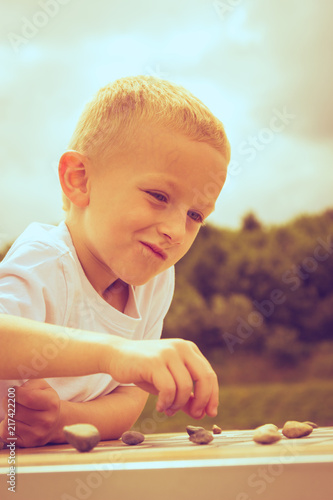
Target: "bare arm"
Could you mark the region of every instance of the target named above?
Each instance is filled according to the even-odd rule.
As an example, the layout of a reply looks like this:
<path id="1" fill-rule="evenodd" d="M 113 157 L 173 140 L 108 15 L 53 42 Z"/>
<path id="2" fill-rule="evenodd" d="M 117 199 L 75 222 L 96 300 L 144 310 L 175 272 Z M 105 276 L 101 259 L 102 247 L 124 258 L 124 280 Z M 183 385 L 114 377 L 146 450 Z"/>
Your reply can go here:
<path id="1" fill-rule="evenodd" d="M 194 343 L 178 339 L 148 340 L 137 341 L 124 339 L 113 335 L 71 329 L 7 315 L 0 314 L 0 330 L 1 348 L 0 379 L 42 379 L 61 376 L 77 376 L 95 373 L 108 373 L 121 384 L 133 383 L 145 391 L 159 395 L 156 410 L 174 412 L 186 406 L 186 411 L 195 418 L 200 418 L 205 413 L 213 417 L 217 414 L 219 392 L 217 378 L 210 364 Z M 42 361 L 36 364 L 37 357 Z"/>
<path id="2" fill-rule="evenodd" d="M 66 442 L 63 432 L 63 426 L 79 423 L 89 423 L 98 428 L 102 440 L 111 439 L 117 439 L 134 424 L 142 411 L 146 402 L 148 394 L 137 387 L 130 386 L 126 387 L 118 386 L 111 394 L 86 402 L 75 402 L 61 401 L 55 390 L 44 379 L 35 379 L 27 382 L 22 387 L 16 387 L 16 397 L 15 426 L 8 418 L 7 412 L 4 420 L 0 425 L 0 436 L 6 443 L 9 429 L 15 429 L 16 444 L 21 447 L 29 447 L 42 446 L 48 443 L 62 443 Z"/>
<path id="3" fill-rule="evenodd" d="M 98 429 L 101 435 L 101 440 L 114 439 L 118 439 L 123 433 L 131 428 L 140 415 L 147 401 L 148 394 L 137 387 L 129 386 L 127 387 L 119 386 L 109 395 L 97 398 L 94 400 L 82 403 L 73 403 L 65 401 L 61 401 L 59 423 L 55 432 L 49 442 L 60 443 L 66 442 L 63 435 L 62 429 L 64 425 L 70 425 L 76 423 L 89 423 L 95 425 Z"/>
<path id="4" fill-rule="evenodd" d="M 116 336 L 80 330 L 38 322 L 32 320 L 4 314 L 0 314 L 1 361 L 0 366 L 0 379 L 42 378 L 62 376 L 78 376 L 101 372 L 100 361 L 106 358 L 112 363 L 112 359 L 115 354 L 115 348 L 126 341 Z"/>

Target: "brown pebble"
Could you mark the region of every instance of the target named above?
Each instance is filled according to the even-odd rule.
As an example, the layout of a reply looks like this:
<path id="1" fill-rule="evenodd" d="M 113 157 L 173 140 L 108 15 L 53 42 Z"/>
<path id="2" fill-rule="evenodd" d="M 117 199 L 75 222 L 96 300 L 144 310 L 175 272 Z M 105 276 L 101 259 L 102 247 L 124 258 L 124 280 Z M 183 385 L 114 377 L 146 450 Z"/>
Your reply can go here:
<path id="1" fill-rule="evenodd" d="M 199 431 L 200 430 L 206 430 L 203 427 L 197 426 L 188 425 L 186 428 L 186 430 L 189 436 Z"/>
<path id="2" fill-rule="evenodd" d="M 144 441 L 145 437 L 142 433 L 135 431 L 127 431 L 122 434 L 121 439 L 125 444 L 130 445 L 136 445 L 141 443 Z"/>
<path id="3" fill-rule="evenodd" d="M 204 429 L 201 429 L 189 435 L 189 440 L 194 443 L 197 444 L 203 445 L 204 444 L 209 444 L 214 438 L 212 433 Z"/>
<path id="4" fill-rule="evenodd" d="M 220 434 L 222 433 L 222 429 L 218 426 L 214 424 L 212 428 L 213 435 L 214 434 Z"/>
<path id="5" fill-rule="evenodd" d="M 272 444 L 278 441 L 282 438 L 281 434 L 278 432 L 278 428 L 276 425 L 272 424 L 266 424 L 256 428 L 253 435 L 253 439 L 256 443 L 263 444 Z"/>
<path id="6" fill-rule="evenodd" d="M 301 422 L 295 421 L 287 421 L 284 425 L 282 431 L 283 435 L 287 437 L 288 438 L 298 438 L 306 436 L 312 433 L 313 429 L 313 427 L 312 426 Z"/>
<path id="7" fill-rule="evenodd" d="M 313 428 L 318 428 L 318 425 L 315 423 L 310 421 L 306 421 L 301 423 L 309 425 Z"/>
<path id="8" fill-rule="evenodd" d="M 63 429 L 64 435 L 68 443 L 75 447 L 78 451 L 83 452 L 87 452 L 91 450 L 99 443 L 100 439 L 100 434 L 97 428 L 90 424 L 75 424 L 73 425 L 65 426 Z"/>

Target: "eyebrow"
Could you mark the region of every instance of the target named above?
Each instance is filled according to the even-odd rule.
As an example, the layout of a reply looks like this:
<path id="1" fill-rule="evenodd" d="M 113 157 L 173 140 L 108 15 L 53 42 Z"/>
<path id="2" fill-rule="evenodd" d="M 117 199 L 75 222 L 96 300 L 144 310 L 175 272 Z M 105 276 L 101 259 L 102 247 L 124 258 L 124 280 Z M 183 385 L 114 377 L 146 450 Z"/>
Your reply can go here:
<path id="1" fill-rule="evenodd" d="M 213 202 L 207 202 L 203 208 L 201 204 L 199 209 L 199 206 L 198 209 L 207 210 L 207 209 L 212 211 L 208 214 L 210 215 L 215 209 L 215 202 L 211 201 Z M 175 182 L 168 179 L 160 179 L 173 189 L 178 189 L 178 187 L 176 183 Z M 205 197 L 204 193 L 203 195 L 202 193 L 201 196 Z"/>
<path id="2" fill-rule="evenodd" d="M 174 190 L 178 190 L 179 189 L 177 184 L 173 181 L 162 177 L 159 177 L 159 181 L 163 182 L 167 185 L 172 189 Z M 211 210 L 210 214 L 209 215 L 215 210 L 215 202 L 208 202 L 203 206 L 205 207 L 200 206 L 200 209 L 207 209 Z M 204 197 L 206 195 L 204 195 L 202 194 L 200 195 Z"/>

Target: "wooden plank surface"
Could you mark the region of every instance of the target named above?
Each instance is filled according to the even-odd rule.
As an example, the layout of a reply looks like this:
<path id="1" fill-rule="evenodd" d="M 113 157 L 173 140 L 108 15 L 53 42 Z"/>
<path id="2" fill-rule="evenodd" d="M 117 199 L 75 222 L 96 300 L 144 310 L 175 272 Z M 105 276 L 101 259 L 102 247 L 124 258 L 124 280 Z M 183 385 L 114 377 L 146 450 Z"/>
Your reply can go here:
<path id="1" fill-rule="evenodd" d="M 69 445 L 56 445 L 27 449 L 16 449 L 16 500 L 133 500 L 171 500 L 198 500 L 202 499 L 217 500 L 299 500 L 332 500 L 333 454 L 333 427 L 314 429 L 312 434 L 300 439 L 288 439 L 284 437 L 274 445 L 259 445 L 252 441 L 253 430 L 223 431 L 221 435 L 215 435 L 210 445 L 195 445 L 189 441 L 187 433 L 176 433 L 147 435 L 144 442 L 136 446 L 128 446 L 119 441 L 103 441 L 89 453 L 79 453 Z M 7 490 L 6 479 L 9 451 L 4 448 L 0 453 L 0 499 L 14 498 Z"/>
<path id="2" fill-rule="evenodd" d="M 232 459 L 294 456 L 296 461 L 297 457 L 312 456 L 314 461 L 319 456 L 333 456 L 333 427 L 314 429 L 311 435 L 298 439 L 288 439 L 283 436 L 280 441 L 271 445 L 262 445 L 254 443 L 252 439 L 253 430 L 244 430 L 226 431 L 214 436 L 214 440 L 208 445 L 197 445 L 190 442 L 187 433 L 178 433 L 156 434 L 147 435 L 144 442 L 135 446 L 127 446 L 119 440 L 113 441 L 101 441 L 90 453 L 79 453 L 70 445 L 53 445 L 35 448 L 17 448 L 16 453 L 16 465 L 20 467 L 33 466 L 74 465 L 92 463 L 101 463 L 109 459 L 111 455 L 117 458 L 118 463 L 158 461 L 217 459 L 227 458 Z M 0 467 L 6 467 L 8 452 L 5 448 L 0 453 Z"/>

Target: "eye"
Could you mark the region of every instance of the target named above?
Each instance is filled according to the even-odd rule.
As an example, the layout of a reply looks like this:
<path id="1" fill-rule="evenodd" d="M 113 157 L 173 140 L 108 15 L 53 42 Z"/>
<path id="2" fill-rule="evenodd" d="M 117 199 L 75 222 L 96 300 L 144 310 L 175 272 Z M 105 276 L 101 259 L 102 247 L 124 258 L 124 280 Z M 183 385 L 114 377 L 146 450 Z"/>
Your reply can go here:
<path id="1" fill-rule="evenodd" d="M 198 223 L 202 224 L 204 222 L 203 217 L 200 213 L 190 210 L 187 213 L 188 216 L 193 220 Z"/>
<path id="2" fill-rule="evenodd" d="M 157 200 L 162 202 L 166 202 L 167 201 L 167 197 L 161 193 L 148 191 L 146 192 Z"/>

